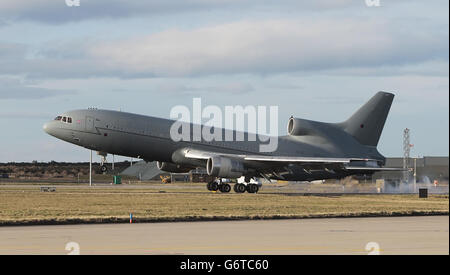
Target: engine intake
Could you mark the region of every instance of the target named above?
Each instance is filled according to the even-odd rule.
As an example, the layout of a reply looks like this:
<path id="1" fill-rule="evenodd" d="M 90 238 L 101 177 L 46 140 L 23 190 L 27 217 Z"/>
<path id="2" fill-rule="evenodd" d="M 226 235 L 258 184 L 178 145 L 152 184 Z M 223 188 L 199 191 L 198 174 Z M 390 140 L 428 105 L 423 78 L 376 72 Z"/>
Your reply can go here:
<path id="1" fill-rule="evenodd" d="M 167 162 L 163 162 L 157 161 L 157 168 L 162 171 L 173 173 L 186 173 L 193 169 L 189 167 L 185 167 L 174 163 Z"/>
<path id="2" fill-rule="evenodd" d="M 296 136 L 300 136 L 313 135 L 317 134 L 316 127 L 313 121 L 312 121 L 296 118 L 291 117 L 288 122 L 287 131 L 289 135 Z"/>
<path id="3" fill-rule="evenodd" d="M 237 160 L 224 157 L 215 156 L 208 159 L 207 164 L 207 171 L 208 175 L 217 177 L 230 178 L 238 178 L 244 175 L 246 171 L 242 162 Z"/>

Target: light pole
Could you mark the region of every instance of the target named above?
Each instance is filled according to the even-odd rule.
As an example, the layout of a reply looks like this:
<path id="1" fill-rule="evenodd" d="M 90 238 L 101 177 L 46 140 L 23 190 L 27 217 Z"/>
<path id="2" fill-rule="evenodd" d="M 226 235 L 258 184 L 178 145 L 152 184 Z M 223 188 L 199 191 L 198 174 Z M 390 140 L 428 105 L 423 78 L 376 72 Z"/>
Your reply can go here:
<path id="1" fill-rule="evenodd" d="M 89 173 L 89 186 L 92 186 L 92 150 L 90 150 L 90 158 Z"/>
<path id="2" fill-rule="evenodd" d="M 413 173 L 414 178 L 413 185 L 414 183 L 413 188 L 414 188 L 413 191 L 415 194 L 416 190 L 416 185 L 417 169 L 417 158 L 418 157 L 414 158 L 414 175 Z"/>
<path id="3" fill-rule="evenodd" d="M 410 157 L 410 151 L 411 147 L 410 142 L 410 129 L 406 128 L 404 131 L 403 136 L 403 150 L 404 154 L 403 159 L 403 170 L 404 168 L 403 181 L 404 183 L 408 183 L 410 178 L 410 170 L 409 172 L 410 164 L 409 165 Z"/>

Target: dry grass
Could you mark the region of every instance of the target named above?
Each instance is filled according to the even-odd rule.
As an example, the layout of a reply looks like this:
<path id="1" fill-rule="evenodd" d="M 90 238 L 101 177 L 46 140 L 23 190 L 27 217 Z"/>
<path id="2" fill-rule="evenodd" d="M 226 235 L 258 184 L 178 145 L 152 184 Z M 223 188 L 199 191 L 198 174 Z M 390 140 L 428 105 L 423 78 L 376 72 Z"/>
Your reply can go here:
<path id="1" fill-rule="evenodd" d="M 139 221 L 181 220 L 243 218 L 277 218 L 300 217 L 340 216 L 389 215 L 440 213 L 449 215 L 449 202 L 448 195 L 433 195 L 426 199 L 420 199 L 415 195 L 384 195 L 314 196 L 290 196 L 283 194 L 270 194 L 262 192 L 257 194 L 228 194 L 212 193 L 205 190 L 203 185 L 190 184 L 177 186 L 171 185 L 93 187 L 58 186 L 56 192 L 52 193 L 39 192 L 39 186 L 3 186 L 0 190 L 0 224 L 52 223 L 79 222 L 111 222 L 116 221 L 125 222 L 129 217 L 130 212 Z"/>

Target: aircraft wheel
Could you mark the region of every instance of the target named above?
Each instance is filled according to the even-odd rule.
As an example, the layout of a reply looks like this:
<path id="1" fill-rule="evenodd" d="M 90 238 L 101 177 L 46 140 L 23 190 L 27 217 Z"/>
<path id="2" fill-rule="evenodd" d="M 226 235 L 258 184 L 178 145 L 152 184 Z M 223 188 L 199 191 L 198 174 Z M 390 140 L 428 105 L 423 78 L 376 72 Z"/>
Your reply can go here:
<path id="1" fill-rule="evenodd" d="M 258 185 L 254 184 L 249 184 L 247 187 L 247 192 L 250 193 L 257 193 L 259 189 Z"/>
<path id="2" fill-rule="evenodd" d="M 256 183 L 254 186 L 254 193 L 257 193 L 259 191 L 259 187 Z"/>
<path id="3" fill-rule="evenodd" d="M 217 191 L 219 189 L 219 185 L 218 183 L 214 181 L 215 182 L 212 182 L 210 183 L 211 191 Z"/>
<path id="4" fill-rule="evenodd" d="M 234 184 L 233 188 L 234 192 L 238 193 L 237 189 L 238 185 L 238 183 Z"/>
<path id="5" fill-rule="evenodd" d="M 230 185 L 225 183 L 226 184 L 221 184 L 219 190 L 224 193 L 229 193 L 231 189 L 231 186 Z"/>
<path id="6" fill-rule="evenodd" d="M 106 173 L 108 171 L 108 167 L 105 165 L 101 165 L 100 170 L 102 173 Z"/>
<path id="7" fill-rule="evenodd" d="M 237 193 L 244 193 L 246 190 L 246 186 L 244 184 L 238 183 L 236 185 L 235 183 L 234 190 Z"/>
<path id="8" fill-rule="evenodd" d="M 208 182 L 207 185 L 207 190 L 212 191 L 211 186 L 211 182 Z"/>
<path id="9" fill-rule="evenodd" d="M 246 190 L 248 193 L 252 193 L 251 186 L 250 188 L 251 184 L 247 184 L 246 189 Z"/>

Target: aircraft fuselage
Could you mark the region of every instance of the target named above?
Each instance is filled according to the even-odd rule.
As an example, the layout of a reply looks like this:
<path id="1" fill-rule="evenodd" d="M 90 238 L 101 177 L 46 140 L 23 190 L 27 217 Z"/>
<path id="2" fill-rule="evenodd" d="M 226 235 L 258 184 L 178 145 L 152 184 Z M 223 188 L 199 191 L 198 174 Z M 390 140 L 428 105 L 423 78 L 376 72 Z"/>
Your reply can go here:
<path id="1" fill-rule="evenodd" d="M 331 125 L 326 129 L 329 139 L 318 136 L 278 136 L 278 145 L 276 151 L 263 153 L 259 152 L 261 142 L 259 138 L 254 141 L 247 141 L 247 132 L 244 141 L 173 141 L 170 135 L 170 128 L 175 121 L 159 118 L 116 111 L 90 109 L 86 110 L 75 110 L 64 113 L 59 120 L 50 121 L 44 125 L 44 130 L 49 134 L 63 140 L 89 149 L 113 154 L 138 158 L 148 161 L 158 161 L 176 163 L 182 165 L 195 167 L 205 165 L 201 161 L 184 158 L 178 151 L 187 148 L 232 154 L 272 155 L 283 156 L 330 157 L 340 158 L 349 157 L 374 159 L 384 163 L 384 157 L 377 151 L 376 147 L 362 145 L 347 134 Z M 282 178 L 288 180 L 310 180 L 334 178 L 342 178 L 353 173 L 347 172 L 324 171 L 322 168 L 315 171 L 313 166 L 307 172 L 305 169 L 291 166 L 288 173 L 284 173 Z M 274 174 L 271 178 L 280 178 Z M 70 117 L 71 123 L 67 122 Z M 65 117 L 66 121 L 61 120 Z"/>

